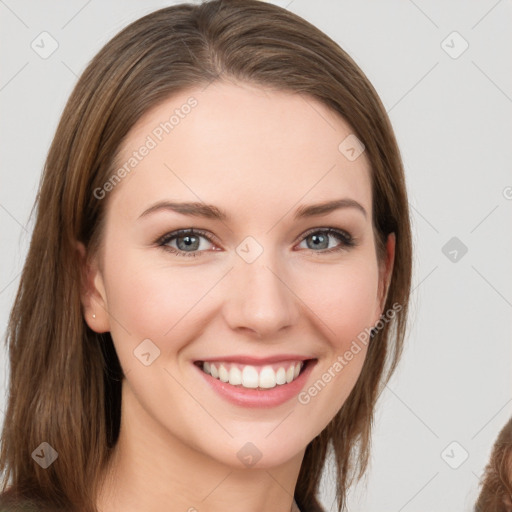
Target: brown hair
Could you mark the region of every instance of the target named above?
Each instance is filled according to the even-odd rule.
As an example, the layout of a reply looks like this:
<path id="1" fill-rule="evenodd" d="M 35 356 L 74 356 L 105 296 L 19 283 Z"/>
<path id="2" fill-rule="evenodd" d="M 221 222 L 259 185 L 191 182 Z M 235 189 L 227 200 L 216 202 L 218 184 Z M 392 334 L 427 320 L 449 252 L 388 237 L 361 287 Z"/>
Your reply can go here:
<path id="1" fill-rule="evenodd" d="M 475 512 L 512 512 L 512 418 L 510 418 L 506 425 L 501 430 L 494 444 L 490 460 L 485 469 L 481 484 L 482 488 L 475 507 Z"/>
<path id="2" fill-rule="evenodd" d="M 331 442 L 338 472 L 337 491 L 339 510 L 344 507 L 346 491 L 354 476 L 361 477 L 367 467 L 374 407 L 379 394 L 395 368 L 401 354 L 405 334 L 411 276 L 412 252 L 408 202 L 400 153 L 387 114 L 375 90 L 358 66 L 333 40 L 302 18 L 274 5 L 254 0 L 213 0 L 198 5 L 182 4 L 158 10 L 130 24 L 102 48 L 84 71 L 66 105 L 48 155 L 36 203 L 38 216 L 9 323 L 7 338 L 11 370 L 8 403 L 2 435 L 0 466 L 11 486 L 3 495 L 24 497 L 56 507 L 94 512 L 100 473 L 106 466 L 119 432 L 122 373 L 109 333 L 99 335 L 88 328 L 81 311 L 79 258 L 75 249 L 77 239 L 92 253 L 99 247 L 106 202 L 97 200 L 93 192 L 111 177 L 117 151 L 131 128 L 143 114 L 173 94 L 217 80 L 231 79 L 313 97 L 344 117 L 363 144 L 372 169 L 373 221 L 379 260 L 384 258 L 387 235 L 395 232 L 396 248 L 394 268 L 383 310 L 397 313 L 370 341 L 361 375 L 346 402 L 324 431 L 308 444 L 295 491 L 296 501 L 303 510 L 322 510 L 317 499 L 317 490 L 328 447 Z M 30 454 L 44 441 L 57 450 L 59 458 L 45 470 L 35 463 Z"/>

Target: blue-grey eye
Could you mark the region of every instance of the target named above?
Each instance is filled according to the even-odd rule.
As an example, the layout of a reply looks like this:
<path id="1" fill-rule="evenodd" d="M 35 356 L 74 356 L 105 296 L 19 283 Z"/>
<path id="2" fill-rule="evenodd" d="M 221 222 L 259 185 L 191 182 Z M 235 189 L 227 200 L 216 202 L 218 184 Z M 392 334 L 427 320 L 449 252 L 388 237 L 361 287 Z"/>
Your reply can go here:
<path id="1" fill-rule="evenodd" d="M 212 242 L 206 234 L 193 229 L 189 229 L 185 230 L 179 230 L 165 235 L 158 240 L 158 245 L 178 255 L 187 256 L 194 256 L 199 255 L 206 250 L 211 249 Z"/>
<path id="2" fill-rule="evenodd" d="M 329 235 L 321 233 L 321 234 L 316 233 L 312 234 L 305 238 L 306 241 L 311 241 L 311 243 L 307 243 L 309 249 L 327 249 L 329 245 Z"/>
<path id="3" fill-rule="evenodd" d="M 186 251 L 191 250 L 198 250 L 200 243 L 200 237 L 195 235 L 182 235 L 175 238 L 178 249 Z"/>
<path id="4" fill-rule="evenodd" d="M 303 239 L 306 243 L 307 248 L 316 252 L 333 250 L 338 248 L 341 249 L 352 246 L 353 242 L 352 238 L 347 234 L 330 228 L 331 229 L 318 229 L 305 235 Z M 336 240 L 340 243 L 329 246 L 329 243 L 332 239 Z"/>

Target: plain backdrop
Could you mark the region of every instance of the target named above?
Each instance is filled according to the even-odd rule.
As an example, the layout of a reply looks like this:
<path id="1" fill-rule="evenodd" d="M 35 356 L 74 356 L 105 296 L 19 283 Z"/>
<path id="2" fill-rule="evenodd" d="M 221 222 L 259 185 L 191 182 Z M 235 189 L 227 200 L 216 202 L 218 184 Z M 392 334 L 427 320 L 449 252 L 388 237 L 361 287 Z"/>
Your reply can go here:
<path id="1" fill-rule="evenodd" d="M 329 35 L 352 56 L 373 83 L 387 109 L 396 132 L 405 165 L 413 223 L 415 250 L 411 321 L 404 357 L 394 378 L 382 394 L 377 412 L 370 472 L 350 493 L 349 510 L 355 512 L 469 511 L 478 494 L 478 482 L 497 434 L 512 414 L 511 360 L 512 262 L 512 78 L 511 74 L 512 10 L 511 0 L 451 1 L 287 0 L 274 2 L 307 19 Z M 82 0 L 54 1 L 0 0 L 0 119 L 1 151 L 0 214 L 1 236 L 0 273 L 0 319 L 3 341 L 9 313 L 17 288 L 32 229 L 29 218 L 44 160 L 65 103 L 85 65 L 111 37 L 133 20 L 174 2 L 151 0 Z M 322 501 L 328 511 L 335 511 L 332 467 L 327 466 L 322 483 Z M 5 349 L 1 350 L 0 406 L 3 414 L 9 369 Z M 44 36 L 46 50 L 51 56 L 33 49 Z"/>

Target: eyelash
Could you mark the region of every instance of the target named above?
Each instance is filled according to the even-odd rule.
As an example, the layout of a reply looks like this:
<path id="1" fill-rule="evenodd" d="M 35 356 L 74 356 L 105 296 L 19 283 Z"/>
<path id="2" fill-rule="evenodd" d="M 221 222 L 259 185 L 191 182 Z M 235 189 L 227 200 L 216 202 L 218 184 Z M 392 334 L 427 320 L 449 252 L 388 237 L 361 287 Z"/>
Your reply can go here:
<path id="1" fill-rule="evenodd" d="M 168 233 L 158 238 L 155 242 L 161 248 L 178 256 L 189 257 L 196 257 L 206 251 L 187 252 L 176 249 L 166 244 L 181 236 L 188 235 L 202 236 L 214 245 L 216 243 L 209 234 L 203 230 L 192 228 L 187 229 L 182 229 Z M 356 245 L 355 239 L 347 232 L 331 228 L 315 228 L 308 231 L 301 236 L 300 243 L 310 235 L 320 233 L 335 236 L 341 243 L 339 246 L 329 249 L 318 251 L 308 249 L 311 253 L 322 254 L 338 252 L 344 250 L 350 249 Z"/>

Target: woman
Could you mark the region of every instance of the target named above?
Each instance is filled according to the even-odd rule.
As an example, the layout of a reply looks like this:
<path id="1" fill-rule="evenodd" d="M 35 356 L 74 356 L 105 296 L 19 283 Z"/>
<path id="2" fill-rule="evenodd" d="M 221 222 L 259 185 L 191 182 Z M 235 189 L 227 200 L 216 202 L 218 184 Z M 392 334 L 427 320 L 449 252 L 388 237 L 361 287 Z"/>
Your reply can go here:
<path id="1" fill-rule="evenodd" d="M 215 0 L 195 6 L 185 4 L 162 9 L 129 25 L 100 51 L 80 78 L 65 108 L 48 156 L 38 198 L 37 220 L 8 330 L 11 376 L 0 464 L 5 473 L 3 503 L 29 503 L 40 509 L 112 512 L 116 510 L 187 511 L 246 510 L 319 511 L 318 486 L 329 445 L 336 461 L 338 508 L 343 509 L 350 481 L 363 475 L 368 463 L 371 427 L 376 399 L 398 363 L 405 334 L 411 275 L 411 238 L 407 197 L 400 153 L 386 112 L 366 76 L 336 43 L 303 19 L 276 6 L 252 0 Z"/>

